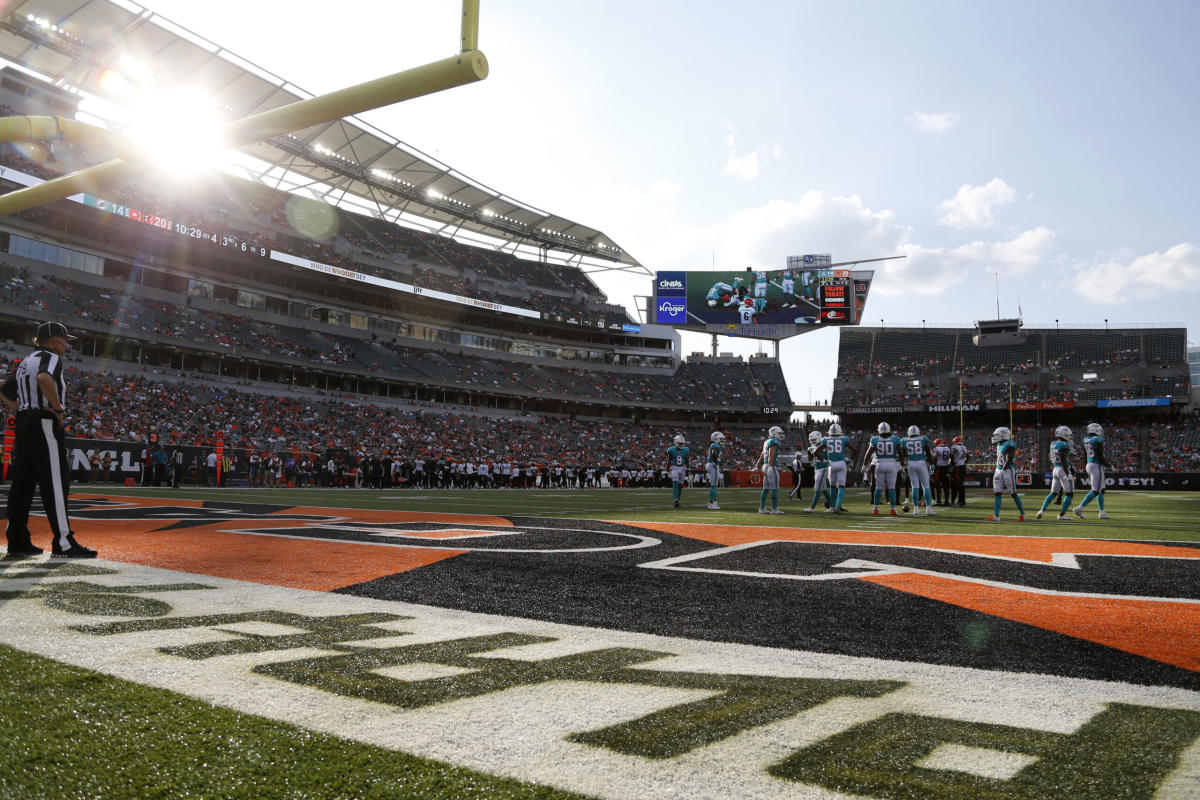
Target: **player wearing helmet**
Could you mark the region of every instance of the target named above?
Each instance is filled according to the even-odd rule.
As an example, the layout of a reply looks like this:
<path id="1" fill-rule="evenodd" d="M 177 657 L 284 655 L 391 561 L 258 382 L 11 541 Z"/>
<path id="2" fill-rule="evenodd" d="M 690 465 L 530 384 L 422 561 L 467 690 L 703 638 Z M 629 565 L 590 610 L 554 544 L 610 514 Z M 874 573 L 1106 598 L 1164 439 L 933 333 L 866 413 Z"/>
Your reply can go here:
<path id="1" fill-rule="evenodd" d="M 755 470 L 761 469 L 763 480 L 763 488 L 760 494 L 760 505 L 758 513 L 763 514 L 780 514 L 784 512 L 778 508 L 778 499 L 779 477 L 777 462 L 783 431 L 780 427 L 774 426 L 769 429 L 767 438 L 764 442 L 759 456 L 755 464 Z M 771 510 L 766 509 L 766 502 L 769 495 L 771 502 Z"/>
<path id="2" fill-rule="evenodd" d="M 930 488 L 929 464 L 927 459 L 930 448 L 930 441 L 928 436 L 922 434 L 918 426 L 913 425 L 908 428 L 906 437 L 902 440 L 906 456 L 907 470 L 914 495 L 913 515 L 917 515 L 923 505 L 925 515 L 937 515 L 932 510 L 933 498 Z"/>
<path id="3" fill-rule="evenodd" d="M 932 445 L 931 455 L 933 471 L 932 481 L 935 500 L 934 505 L 939 506 L 949 505 L 950 493 L 950 466 L 952 458 L 950 449 L 946 444 L 945 440 L 940 438 L 934 438 Z"/>
<path id="4" fill-rule="evenodd" d="M 825 497 L 827 510 L 832 511 L 832 497 L 828 489 L 828 462 L 822 436 L 819 431 L 813 431 L 808 435 L 809 442 L 808 453 L 814 469 L 813 497 L 809 506 L 801 510 L 806 513 L 813 513 L 818 499 Z"/>
<path id="5" fill-rule="evenodd" d="M 875 488 L 873 494 L 873 514 L 879 515 L 879 503 L 882 493 L 886 490 L 892 516 L 897 516 L 896 504 L 897 498 L 896 487 L 903 447 L 900 437 L 893 435 L 889 424 L 881 421 L 877 428 L 877 435 L 872 437 L 865 455 L 869 458 L 872 454 L 875 458 Z"/>
<path id="6" fill-rule="evenodd" d="M 738 304 L 738 299 L 732 285 L 724 282 L 718 282 L 707 292 L 706 299 L 708 306 L 714 308 L 718 307 L 727 308 Z"/>
<path id="7" fill-rule="evenodd" d="M 746 297 L 741 305 L 737 306 L 737 311 L 740 324 L 745 325 L 753 324 L 756 311 L 753 298 Z"/>
<path id="8" fill-rule="evenodd" d="M 969 452 L 963 441 L 963 436 L 954 436 L 950 447 L 951 459 L 951 494 L 950 501 L 951 505 L 965 506 L 965 478 L 966 466 Z"/>
<path id="9" fill-rule="evenodd" d="M 1063 498 L 1061 509 L 1056 519 L 1069 522 L 1067 511 L 1070 506 L 1074 491 L 1074 470 L 1070 460 L 1074 438 L 1072 430 L 1066 426 L 1058 426 L 1054 432 L 1054 438 L 1049 447 L 1049 460 L 1052 467 L 1052 475 L 1050 491 L 1035 516 L 1040 519 L 1056 494 L 1061 494 Z"/>
<path id="10" fill-rule="evenodd" d="M 843 434 L 842 427 L 837 423 L 832 423 L 829 428 L 827 435 L 823 440 L 824 450 L 829 463 L 828 470 L 829 475 L 828 480 L 832 509 L 833 513 L 844 513 L 843 503 L 848 470 L 847 463 L 847 457 L 852 459 L 855 455 L 850 445 L 850 437 Z"/>
<path id="11" fill-rule="evenodd" d="M 707 510 L 720 510 L 717 500 L 717 490 L 721 477 L 721 461 L 725 440 L 724 433 L 715 430 L 710 436 L 710 443 L 707 454 L 706 471 L 709 483 L 709 494 Z"/>
<path id="12" fill-rule="evenodd" d="M 994 513 L 987 521 L 997 522 L 1001 521 L 999 514 L 1003 495 L 1007 491 L 1013 498 L 1018 510 L 1018 521 L 1024 521 L 1024 512 L 1021 500 L 1017 493 L 1015 461 L 1017 446 L 1008 427 L 999 427 L 994 430 L 991 439 L 996 446 L 996 465 L 993 477 L 994 503 Z"/>
<path id="13" fill-rule="evenodd" d="M 1098 519 L 1110 519 L 1105 509 L 1105 468 L 1112 468 L 1105 455 L 1103 429 L 1098 423 L 1092 422 L 1087 425 L 1083 442 L 1086 459 L 1085 468 L 1089 477 L 1090 489 L 1081 504 L 1073 509 L 1076 516 L 1083 518 L 1082 510 L 1095 498 L 1099 509 Z"/>
<path id="14" fill-rule="evenodd" d="M 680 507 L 681 494 L 687 471 L 687 458 L 690 451 L 686 444 L 686 438 L 682 435 L 676 435 L 672 446 L 666 450 L 668 473 L 672 484 L 674 507 Z"/>

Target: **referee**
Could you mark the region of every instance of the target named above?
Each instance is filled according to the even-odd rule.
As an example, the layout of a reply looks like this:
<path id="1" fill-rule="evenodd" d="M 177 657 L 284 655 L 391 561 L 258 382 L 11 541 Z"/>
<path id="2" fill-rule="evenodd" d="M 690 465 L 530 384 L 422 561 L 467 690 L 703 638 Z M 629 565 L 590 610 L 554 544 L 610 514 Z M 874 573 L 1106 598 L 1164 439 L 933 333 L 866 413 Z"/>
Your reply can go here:
<path id="1" fill-rule="evenodd" d="M 62 358 L 73 338 L 62 323 L 46 322 L 38 327 L 35 339 L 37 348 L 21 362 L 14 375 L 0 387 L 0 395 L 10 411 L 16 410 L 15 445 L 10 471 L 12 479 L 7 506 L 7 557 L 18 558 L 42 554 L 42 549 L 33 545 L 27 525 L 35 487 L 39 490 L 47 518 L 53 533 L 52 557 L 93 558 L 98 553 L 77 543 L 71 530 L 67 514 L 68 474 L 63 423 L 66 397 Z"/>

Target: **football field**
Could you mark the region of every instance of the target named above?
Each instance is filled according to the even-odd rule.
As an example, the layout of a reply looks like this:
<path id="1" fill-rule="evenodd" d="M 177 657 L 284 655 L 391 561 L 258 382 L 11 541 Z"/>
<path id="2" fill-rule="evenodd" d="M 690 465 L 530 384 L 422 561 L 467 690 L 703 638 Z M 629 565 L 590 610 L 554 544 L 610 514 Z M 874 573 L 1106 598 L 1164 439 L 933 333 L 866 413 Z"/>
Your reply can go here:
<path id="1" fill-rule="evenodd" d="M 721 490 L 721 511 L 706 510 L 707 490 L 685 490 L 681 508 L 672 508 L 670 490 L 504 490 L 79 489 L 71 501 L 79 541 L 101 551 L 95 562 L 39 558 L 0 561 L 0 797 L 416 797 L 1193 798 L 1200 790 L 1200 495 L 1122 491 L 1109 494 L 1110 520 L 1097 520 L 1094 502 L 1079 521 L 1033 520 L 1044 493 L 1025 494 L 1025 523 L 1006 497 L 1000 523 L 989 523 L 991 495 L 971 495 L 966 508 L 937 508 L 937 516 L 873 516 L 865 491 L 847 492 L 847 514 L 801 513 L 806 503 L 781 498 L 782 515 L 759 515 L 757 490 Z M 44 518 L 33 520 L 35 544 L 48 541 Z"/>

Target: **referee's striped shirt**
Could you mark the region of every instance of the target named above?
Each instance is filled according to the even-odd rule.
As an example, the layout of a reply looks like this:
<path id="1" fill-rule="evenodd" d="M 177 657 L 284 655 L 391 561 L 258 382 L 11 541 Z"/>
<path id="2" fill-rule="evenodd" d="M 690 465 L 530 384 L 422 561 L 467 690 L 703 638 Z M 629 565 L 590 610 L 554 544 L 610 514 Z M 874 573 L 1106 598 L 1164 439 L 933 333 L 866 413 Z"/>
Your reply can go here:
<path id="1" fill-rule="evenodd" d="M 49 373 L 54 381 L 61 407 L 65 409 L 66 397 L 66 389 L 61 358 L 52 351 L 40 348 L 35 350 L 21 362 L 17 369 L 15 377 L 17 392 L 18 411 L 50 411 L 54 410 L 38 384 L 37 375 L 42 372 Z"/>

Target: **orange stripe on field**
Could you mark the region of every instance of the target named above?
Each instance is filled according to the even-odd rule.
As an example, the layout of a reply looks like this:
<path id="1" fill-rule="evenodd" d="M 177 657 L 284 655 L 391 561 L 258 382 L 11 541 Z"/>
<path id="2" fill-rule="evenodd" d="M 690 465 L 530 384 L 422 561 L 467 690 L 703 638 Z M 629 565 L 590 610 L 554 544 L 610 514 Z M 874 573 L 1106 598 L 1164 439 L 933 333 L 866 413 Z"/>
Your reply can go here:
<path id="1" fill-rule="evenodd" d="M 858 579 L 900 591 L 1082 639 L 1193 671 L 1200 671 L 1200 605 L 1128 599 L 1061 597 L 977 584 L 942 577 L 917 574 L 899 574 L 866 577 Z"/>

